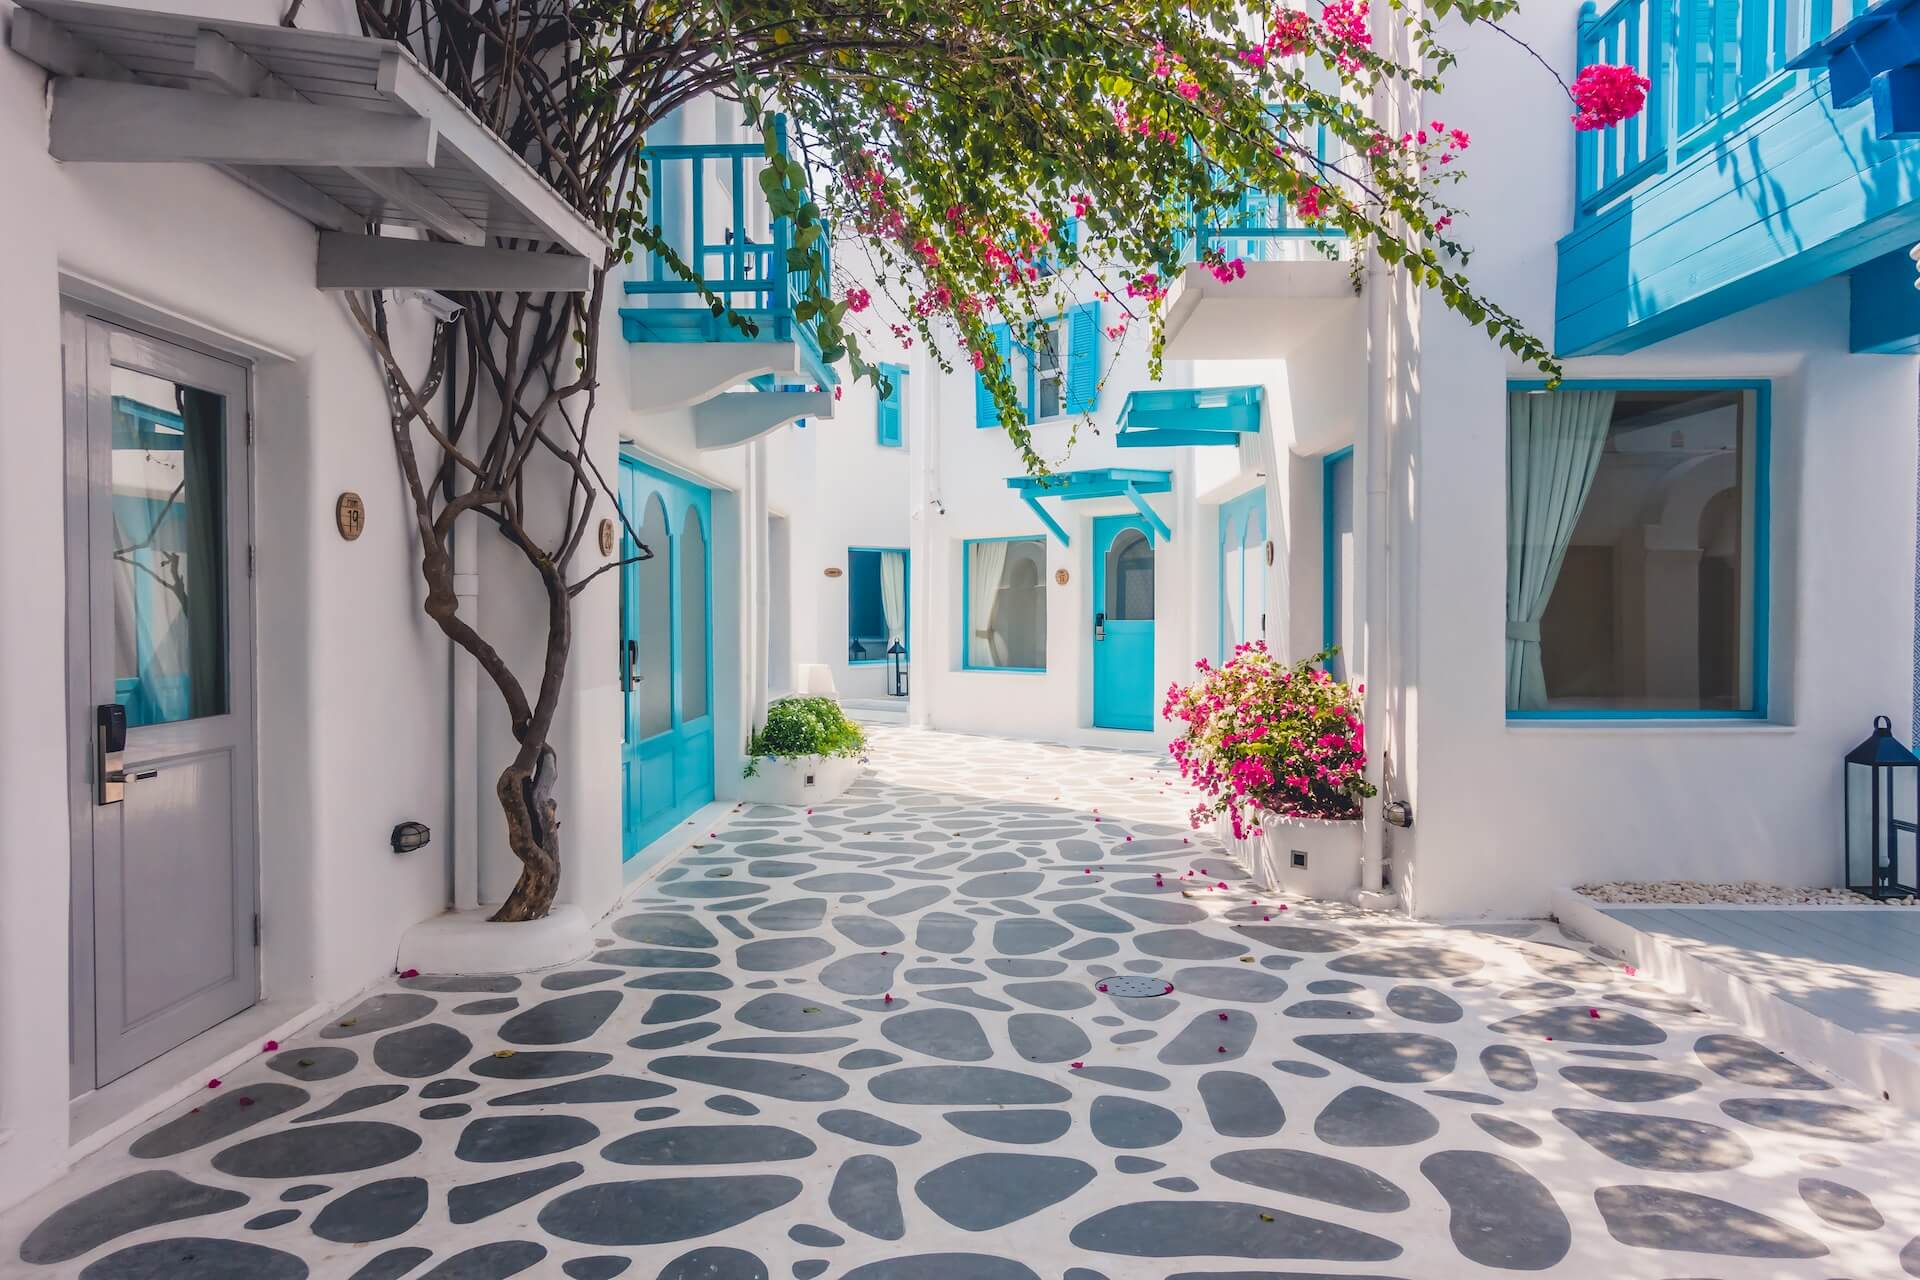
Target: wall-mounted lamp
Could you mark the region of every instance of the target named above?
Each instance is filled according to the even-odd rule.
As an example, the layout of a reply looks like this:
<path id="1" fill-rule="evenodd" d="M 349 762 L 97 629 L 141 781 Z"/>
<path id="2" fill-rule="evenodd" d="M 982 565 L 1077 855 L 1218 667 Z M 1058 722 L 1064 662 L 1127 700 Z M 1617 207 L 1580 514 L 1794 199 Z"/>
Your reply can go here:
<path id="1" fill-rule="evenodd" d="M 428 845 L 431 840 L 431 830 L 423 823 L 411 819 L 398 824 L 392 829 L 390 840 L 394 853 L 410 853 Z"/>

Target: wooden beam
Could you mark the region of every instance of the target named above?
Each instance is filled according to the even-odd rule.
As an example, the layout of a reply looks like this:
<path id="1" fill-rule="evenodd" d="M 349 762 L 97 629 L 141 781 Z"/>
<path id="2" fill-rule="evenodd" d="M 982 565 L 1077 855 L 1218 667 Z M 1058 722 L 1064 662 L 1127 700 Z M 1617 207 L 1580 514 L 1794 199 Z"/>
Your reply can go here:
<path id="1" fill-rule="evenodd" d="M 459 244 L 477 246 L 487 243 L 487 235 L 483 229 L 453 208 L 431 190 L 404 172 L 348 166 L 344 172 L 379 197 L 389 206 L 417 220 L 430 229 Z"/>
<path id="2" fill-rule="evenodd" d="M 68 162 L 201 162 L 213 164 L 350 166 L 360 168 L 431 167 L 438 144 L 437 128 L 428 120 L 305 103 L 233 98 L 178 89 L 64 77 L 54 80 L 49 154 Z"/>
<path id="3" fill-rule="evenodd" d="M 1125 495 L 1143 519 L 1165 540 L 1170 542 L 1172 537 L 1171 528 L 1161 516 L 1148 504 L 1143 494 L 1132 482 L 1125 485 Z"/>
<path id="4" fill-rule="evenodd" d="M 324 290 L 414 288 L 454 292 L 580 292 L 590 287 L 594 263 L 573 255 L 477 247 L 400 238 L 322 232 L 319 239 L 317 286 Z"/>
<path id="5" fill-rule="evenodd" d="M 1058 538 L 1063 547 L 1071 546 L 1069 535 L 1053 516 L 1041 504 L 1036 494 L 1032 491 L 1024 491 L 1022 495 L 1022 500 L 1051 532 Z"/>
<path id="6" fill-rule="evenodd" d="M 57 76 L 84 76 L 97 79 L 129 80 L 133 78 L 130 71 L 90 44 L 77 38 L 45 17 L 30 10 L 16 7 L 11 13 L 9 43 L 13 51 Z"/>

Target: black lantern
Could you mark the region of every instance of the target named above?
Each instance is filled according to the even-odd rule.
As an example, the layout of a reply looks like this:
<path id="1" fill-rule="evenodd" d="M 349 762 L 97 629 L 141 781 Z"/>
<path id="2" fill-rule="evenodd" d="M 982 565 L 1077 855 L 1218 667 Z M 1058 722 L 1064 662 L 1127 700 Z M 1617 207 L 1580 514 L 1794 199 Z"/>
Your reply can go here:
<path id="1" fill-rule="evenodd" d="M 392 830 L 390 838 L 392 848 L 395 853 L 409 853 L 424 847 L 431 842 L 431 830 L 423 823 L 413 820 L 407 820 L 396 825 Z"/>
<path id="2" fill-rule="evenodd" d="M 849 663 L 857 663 L 869 660 L 866 647 L 857 639 L 850 639 L 849 648 Z"/>
<path id="3" fill-rule="evenodd" d="M 1873 735 L 1845 756 L 1845 793 L 1846 883 L 1853 891 L 1880 899 L 1908 897 L 1916 895 L 1916 853 L 1920 851 L 1920 758 L 1893 737 L 1890 720 L 1884 716 L 1875 718 Z"/>
<path id="4" fill-rule="evenodd" d="M 907 673 L 904 661 L 906 650 L 902 642 L 894 639 L 886 651 L 890 659 L 892 675 L 892 696 L 903 697 L 908 694 Z"/>

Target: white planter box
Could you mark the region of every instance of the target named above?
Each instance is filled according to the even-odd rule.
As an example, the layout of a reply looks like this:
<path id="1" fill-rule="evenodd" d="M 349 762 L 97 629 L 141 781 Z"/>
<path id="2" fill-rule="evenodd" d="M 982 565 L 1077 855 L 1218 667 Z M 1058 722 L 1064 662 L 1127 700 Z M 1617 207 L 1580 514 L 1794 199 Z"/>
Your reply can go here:
<path id="1" fill-rule="evenodd" d="M 835 799 L 844 793 L 865 770 L 865 765 L 859 757 L 811 757 L 769 757 L 760 759 L 756 776 L 742 778 L 738 785 L 738 798 L 748 802 L 803 806 Z"/>
<path id="2" fill-rule="evenodd" d="M 1256 878 L 1284 893 L 1307 898 L 1347 901 L 1360 885 L 1363 823 L 1358 819 L 1336 820 L 1291 818 L 1262 813 L 1260 819 L 1261 837 L 1244 842 L 1254 848 Z"/>

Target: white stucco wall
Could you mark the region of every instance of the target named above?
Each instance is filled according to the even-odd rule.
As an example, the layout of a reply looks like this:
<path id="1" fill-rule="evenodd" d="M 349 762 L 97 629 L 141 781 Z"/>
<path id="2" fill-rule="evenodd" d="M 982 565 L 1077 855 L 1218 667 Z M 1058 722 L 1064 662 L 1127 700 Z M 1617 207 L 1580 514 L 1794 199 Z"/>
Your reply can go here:
<path id="1" fill-rule="evenodd" d="M 1838 279 L 1727 318 L 1631 355 L 1567 361 L 1568 377 L 1769 379 L 1772 383 L 1771 718 L 1766 724 L 1508 724 L 1504 708 L 1505 379 L 1528 373 L 1437 303 L 1424 306 L 1417 354 L 1404 363 L 1418 439 L 1396 463 L 1394 506 L 1408 513 L 1399 554 L 1413 557 L 1412 572 L 1394 583 L 1406 693 L 1400 721 L 1389 733 L 1412 752 L 1395 794 L 1414 801 L 1418 852 L 1399 861 L 1415 912 L 1436 916 L 1543 912 L 1554 886 L 1610 878 L 1760 879 L 1796 884 L 1835 884 L 1841 867 L 1840 757 L 1886 713 L 1903 739 L 1911 735 L 1916 359 L 1847 353 L 1847 282 Z M 1446 97 L 1425 112 L 1473 133 L 1460 229 L 1481 250 L 1471 265 L 1473 282 L 1543 334 L 1551 334 L 1556 240 L 1571 224 L 1569 169 L 1574 138 L 1556 89 L 1521 51 L 1496 37 L 1454 35 L 1463 57 Z M 1561 65 L 1571 63 L 1574 9 L 1568 4 L 1525 7 L 1507 25 Z"/>
<path id="2" fill-rule="evenodd" d="M 91 749 L 66 708 L 60 306 L 64 290 L 162 334 L 191 338 L 251 360 L 256 418 L 252 502 L 258 569 L 254 579 L 264 997 L 292 1008 L 341 999 L 391 968 L 399 933 L 444 904 L 448 840 L 447 644 L 418 609 L 421 591 L 383 394 L 362 338 L 337 298 L 314 289 L 315 231 L 217 172 L 198 166 L 58 165 L 46 155 L 45 72 L 10 53 L 0 53 L 0 169 L 9 176 L 0 209 L 0 286 L 8 300 L 0 327 L 0 524 L 14 553 L 0 558 L 0 586 L 13 604 L 0 619 L 1 805 L 9 815 L 0 861 L 0 1205 L 20 1197 L 67 1157 L 69 844 L 66 797 L 70 765 Z M 428 850 L 400 859 L 387 847 L 390 827 L 404 817 L 425 820 L 437 834 Z M 365 498 L 366 534 L 350 544 L 334 532 L 334 498 L 350 488 Z M 276 4 L 204 5 L 205 11 L 276 22 Z M 425 331 L 416 315 L 400 316 L 397 336 L 413 348 Z M 342 16 L 338 5 L 306 9 L 304 20 L 316 26 Z"/>

